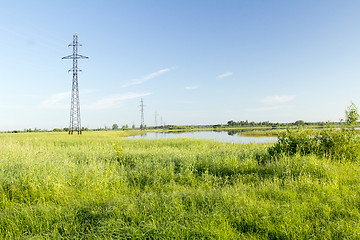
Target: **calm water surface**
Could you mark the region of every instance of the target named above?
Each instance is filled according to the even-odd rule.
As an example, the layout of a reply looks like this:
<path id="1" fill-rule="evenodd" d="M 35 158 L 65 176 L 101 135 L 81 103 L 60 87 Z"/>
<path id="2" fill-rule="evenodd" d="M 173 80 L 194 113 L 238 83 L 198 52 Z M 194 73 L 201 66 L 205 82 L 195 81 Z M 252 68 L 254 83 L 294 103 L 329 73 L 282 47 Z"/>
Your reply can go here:
<path id="1" fill-rule="evenodd" d="M 234 143 L 263 143 L 274 142 L 278 139 L 275 137 L 260 137 L 242 136 L 238 134 L 231 134 L 226 131 L 198 131 L 194 132 L 189 132 L 173 133 L 175 132 L 167 133 L 155 132 L 145 133 L 141 135 L 126 137 L 129 139 L 151 139 L 174 138 L 184 138 L 205 139 L 211 139 L 216 141 Z"/>

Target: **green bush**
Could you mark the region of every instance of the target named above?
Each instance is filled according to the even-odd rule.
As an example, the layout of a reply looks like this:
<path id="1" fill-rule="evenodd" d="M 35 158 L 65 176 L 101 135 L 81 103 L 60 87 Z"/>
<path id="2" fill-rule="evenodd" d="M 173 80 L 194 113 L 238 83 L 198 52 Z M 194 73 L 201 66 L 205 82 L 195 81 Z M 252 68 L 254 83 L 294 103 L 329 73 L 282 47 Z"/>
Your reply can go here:
<path id="1" fill-rule="evenodd" d="M 323 156 L 339 160 L 350 160 L 352 161 L 360 159 L 360 140 L 354 129 L 359 118 L 358 109 L 353 102 L 345 111 L 346 115 L 346 123 L 339 129 L 335 129 L 330 126 L 326 129 L 322 130 L 316 130 L 299 128 L 294 130 L 289 129 L 283 132 L 278 135 L 278 141 L 271 147 L 267 149 L 271 159 L 277 159 L 283 155 L 291 156 L 297 154 L 301 155 L 301 156 L 313 154 L 323 157 Z"/>
<path id="2" fill-rule="evenodd" d="M 268 153 L 273 157 L 278 157 L 283 154 L 288 155 L 300 154 L 301 155 L 307 155 L 312 153 L 318 148 L 318 144 L 317 140 L 314 136 L 314 130 L 308 129 L 298 128 L 300 129 L 293 130 L 287 129 L 286 131 L 278 133 L 278 140 L 273 146 L 268 149 Z"/>

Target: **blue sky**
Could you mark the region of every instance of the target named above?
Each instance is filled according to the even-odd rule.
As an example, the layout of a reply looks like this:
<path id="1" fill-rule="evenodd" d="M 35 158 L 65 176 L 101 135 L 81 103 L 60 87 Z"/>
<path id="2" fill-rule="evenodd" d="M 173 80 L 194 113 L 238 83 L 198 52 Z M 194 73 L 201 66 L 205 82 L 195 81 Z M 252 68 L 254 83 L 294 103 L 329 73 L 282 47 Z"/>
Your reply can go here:
<path id="1" fill-rule="evenodd" d="M 110 126 L 114 123 L 121 125 L 140 125 L 140 99 L 144 98 L 145 110 L 145 123 L 149 126 L 155 125 L 155 110 L 158 114 L 158 122 L 180 125 L 225 123 L 230 120 L 293 122 L 297 120 L 314 121 L 337 121 L 344 116 L 344 111 L 351 101 L 360 106 L 360 1 L 334 1 L 330 0 L 308 1 L 255 0 L 217 1 L 161 1 L 67 1 L 23 1 L 1 1 L 0 16 L 0 78 L 1 84 L 0 107 L 1 112 L 0 130 L 32 128 L 47 129 L 69 127 L 70 97 L 72 75 L 66 71 L 72 67 L 71 60 L 60 60 L 64 56 L 70 55 L 72 50 L 68 45 L 77 31 L 81 45 L 80 54 L 89 56 L 89 60 L 80 60 L 79 67 L 84 71 L 79 74 L 79 82 L 82 125 L 91 128 Z"/>

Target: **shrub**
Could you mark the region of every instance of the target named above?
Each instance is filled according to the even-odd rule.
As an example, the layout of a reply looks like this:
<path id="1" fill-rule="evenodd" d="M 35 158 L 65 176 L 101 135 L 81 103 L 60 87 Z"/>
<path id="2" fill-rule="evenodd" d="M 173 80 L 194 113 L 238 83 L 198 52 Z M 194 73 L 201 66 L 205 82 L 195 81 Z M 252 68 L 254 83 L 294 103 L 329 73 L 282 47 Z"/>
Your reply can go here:
<path id="1" fill-rule="evenodd" d="M 276 159 L 282 155 L 286 155 L 290 156 L 295 154 L 306 155 L 315 154 L 315 155 L 328 157 L 332 159 L 345 160 L 343 159 L 352 160 L 360 159 L 360 140 L 355 130 L 356 124 L 359 118 L 358 110 L 354 103 L 352 103 L 346 110 L 346 123 L 339 129 L 335 129 L 330 126 L 326 129 L 317 131 L 309 129 L 300 128 L 293 130 L 288 129 L 278 135 L 278 140 L 272 147 L 268 148 L 268 153 L 272 159 Z"/>

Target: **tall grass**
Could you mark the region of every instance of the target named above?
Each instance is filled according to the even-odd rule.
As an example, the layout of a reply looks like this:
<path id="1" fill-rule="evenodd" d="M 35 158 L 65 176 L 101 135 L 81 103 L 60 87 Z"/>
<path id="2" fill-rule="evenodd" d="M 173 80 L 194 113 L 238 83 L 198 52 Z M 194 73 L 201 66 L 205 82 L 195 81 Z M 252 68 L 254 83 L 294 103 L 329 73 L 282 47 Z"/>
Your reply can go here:
<path id="1" fill-rule="evenodd" d="M 63 133 L 0 134 L 0 238 L 9 239 L 163 239 L 354 239 L 360 238 L 360 168 L 356 162 L 339 162 L 313 156 L 284 156 L 277 161 L 258 165 L 257 156 L 267 152 L 268 144 L 235 144 L 201 140 L 181 139 L 157 140 L 127 140 L 122 138 L 124 132 L 91 132 L 80 136 L 69 136 Z"/>

